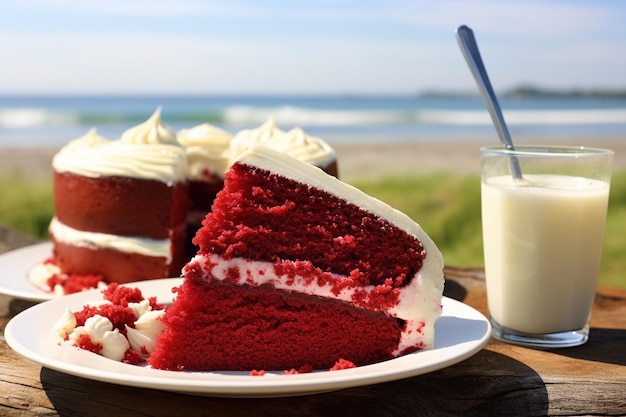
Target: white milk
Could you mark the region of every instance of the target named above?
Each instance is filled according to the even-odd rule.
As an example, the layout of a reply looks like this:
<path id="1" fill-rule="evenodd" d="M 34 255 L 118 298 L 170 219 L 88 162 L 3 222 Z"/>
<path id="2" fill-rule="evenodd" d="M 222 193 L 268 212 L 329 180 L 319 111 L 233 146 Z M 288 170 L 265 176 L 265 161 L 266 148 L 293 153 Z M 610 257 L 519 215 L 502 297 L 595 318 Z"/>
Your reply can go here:
<path id="1" fill-rule="evenodd" d="M 542 334 L 581 329 L 587 322 L 593 301 L 600 263 L 608 201 L 609 185 L 600 181 L 574 177 L 525 175 L 523 184 L 517 186 L 511 176 L 496 177 L 482 184 L 482 218 L 489 311 L 492 318 L 503 327 L 525 333 Z"/>

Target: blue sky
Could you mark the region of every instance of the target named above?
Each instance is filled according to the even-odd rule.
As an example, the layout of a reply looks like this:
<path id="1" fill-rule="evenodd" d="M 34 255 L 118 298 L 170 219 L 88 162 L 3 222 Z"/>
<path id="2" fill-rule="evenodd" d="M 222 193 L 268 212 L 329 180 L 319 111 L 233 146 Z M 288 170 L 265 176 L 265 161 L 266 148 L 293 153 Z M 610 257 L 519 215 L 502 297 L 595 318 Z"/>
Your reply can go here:
<path id="1" fill-rule="evenodd" d="M 475 84 L 457 46 L 453 30 L 463 23 L 473 28 L 494 87 L 499 91 L 527 83 L 548 88 L 626 88 L 626 2 L 606 0 L 437 1 L 303 0 L 281 1 L 226 0 L 218 1 L 186 0 L 22 0 L 0 5 L 0 94 L 102 93 L 291 94 L 410 94 L 426 90 L 475 91 Z"/>

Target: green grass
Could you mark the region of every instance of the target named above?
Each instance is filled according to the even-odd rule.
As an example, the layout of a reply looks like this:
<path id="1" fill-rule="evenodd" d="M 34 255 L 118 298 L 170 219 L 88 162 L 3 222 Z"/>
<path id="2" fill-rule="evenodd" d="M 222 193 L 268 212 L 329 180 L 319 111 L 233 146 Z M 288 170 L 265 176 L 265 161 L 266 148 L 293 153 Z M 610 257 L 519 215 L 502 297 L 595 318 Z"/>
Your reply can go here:
<path id="1" fill-rule="evenodd" d="M 52 187 L 49 181 L 34 182 L 17 175 L 0 176 L 0 223 L 6 224 L 31 236 L 42 238 L 47 238 L 47 229 L 53 214 L 53 206 Z"/>
<path id="2" fill-rule="evenodd" d="M 463 176 L 441 173 L 406 177 L 388 177 L 375 180 L 355 180 L 350 182 L 367 193 L 384 201 L 418 221 L 441 249 L 447 265 L 483 266 L 480 206 L 480 182 L 478 176 Z M 18 176 L 0 177 L 0 222 L 13 227 L 29 235 L 43 239 L 47 238 L 47 228 L 53 213 L 51 183 L 33 183 Z M 613 175 L 600 281 L 603 284 L 626 288 L 626 257 L 623 252 L 626 247 L 626 171 Z"/>

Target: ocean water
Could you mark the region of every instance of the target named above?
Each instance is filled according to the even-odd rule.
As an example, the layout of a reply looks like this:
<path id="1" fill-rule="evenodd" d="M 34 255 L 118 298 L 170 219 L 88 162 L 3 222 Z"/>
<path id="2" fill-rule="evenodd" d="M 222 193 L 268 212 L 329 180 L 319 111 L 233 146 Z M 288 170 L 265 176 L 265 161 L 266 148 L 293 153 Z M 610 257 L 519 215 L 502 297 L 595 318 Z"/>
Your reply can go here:
<path id="1" fill-rule="evenodd" d="M 94 126 L 102 136 L 112 139 L 118 138 L 125 130 L 146 120 L 157 107 L 162 107 L 162 120 L 176 131 L 203 123 L 210 123 L 233 133 L 242 129 L 257 127 L 272 116 L 283 131 L 298 126 L 310 134 L 321 137 L 330 142 L 459 140 L 479 139 L 488 142 L 498 140 L 490 118 L 481 99 L 477 97 L 460 97 L 456 98 L 409 96 L 394 97 L 352 96 L 299 97 L 292 96 L 88 96 L 58 96 L 30 97 L 0 97 L 0 146 L 44 146 L 59 147 L 85 133 Z M 589 99 L 522 98 L 501 100 L 505 118 L 514 139 L 565 137 L 605 138 L 626 137 L 626 99 Z"/>

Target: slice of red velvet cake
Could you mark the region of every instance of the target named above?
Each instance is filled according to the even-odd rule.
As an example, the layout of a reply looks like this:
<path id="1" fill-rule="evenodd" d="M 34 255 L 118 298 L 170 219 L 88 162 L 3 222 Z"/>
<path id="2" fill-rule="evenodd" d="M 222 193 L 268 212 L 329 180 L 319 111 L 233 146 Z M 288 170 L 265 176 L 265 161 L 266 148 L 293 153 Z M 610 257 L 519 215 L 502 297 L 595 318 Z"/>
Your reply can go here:
<path id="1" fill-rule="evenodd" d="M 200 248 L 197 255 L 184 267 L 184 281 L 164 318 L 166 327 L 148 361 L 154 368 L 174 370 L 259 370 L 328 369 L 341 360 L 361 365 L 382 361 L 432 346 L 434 342 L 434 323 L 440 314 L 443 285 L 443 259 L 437 247 L 418 224 L 400 212 L 325 173 L 320 169 L 264 146 L 257 146 L 244 153 L 226 174 L 224 188 L 218 195 L 195 240 Z"/>

